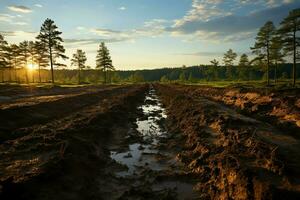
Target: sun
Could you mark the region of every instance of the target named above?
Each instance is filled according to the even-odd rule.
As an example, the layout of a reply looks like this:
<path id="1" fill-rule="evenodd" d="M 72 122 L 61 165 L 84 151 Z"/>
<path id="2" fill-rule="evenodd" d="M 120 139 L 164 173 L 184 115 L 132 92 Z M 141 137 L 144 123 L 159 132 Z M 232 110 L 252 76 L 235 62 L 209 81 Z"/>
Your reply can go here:
<path id="1" fill-rule="evenodd" d="M 27 68 L 30 72 L 31 71 L 36 69 L 36 65 L 34 63 L 31 63 L 27 64 Z"/>

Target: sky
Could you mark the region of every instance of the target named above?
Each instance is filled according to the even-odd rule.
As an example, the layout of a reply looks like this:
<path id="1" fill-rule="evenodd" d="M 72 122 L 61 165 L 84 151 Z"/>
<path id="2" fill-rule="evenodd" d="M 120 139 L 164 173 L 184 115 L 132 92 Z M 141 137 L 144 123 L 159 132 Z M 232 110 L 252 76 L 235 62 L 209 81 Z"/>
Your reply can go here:
<path id="1" fill-rule="evenodd" d="M 251 56 L 250 46 L 253 46 L 258 29 L 268 20 L 273 21 L 277 26 L 283 18 L 287 16 L 289 11 L 300 7 L 300 0 L 50 0 L 0 0 L 0 32 L 9 43 L 18 43 L 24 40 L 34 40 L 46 18 L 52 19 L 63 33 L 64 45 L 66 49 L 66 55 L 71 58 L 76 49 L 81 49 L 86 52 L 89 66 L 94 67 L 96 54 L 100 42 L 105 42 L 109 49 L 113 60 L 113 64 L 117 70 L 152 69 L 152 68 L 188 66 L 204 64 L 209 64 L 211 60 L 215 58 L 221 62 L 223 53 L 231 48 L 240 55 L 245 53 Z M 65 61 L 68 66 L 70 61 Z"/>

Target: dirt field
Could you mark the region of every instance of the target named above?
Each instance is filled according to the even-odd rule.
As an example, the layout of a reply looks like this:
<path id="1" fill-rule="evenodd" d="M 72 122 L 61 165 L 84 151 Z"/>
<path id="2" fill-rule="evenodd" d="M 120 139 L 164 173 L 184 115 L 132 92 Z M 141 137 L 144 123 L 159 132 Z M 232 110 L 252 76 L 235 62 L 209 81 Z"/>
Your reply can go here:
<path id="1" fill-rule="evenodd" d="M 228 88 L 222 89 L 192 86 L 146 84 L 122 86 L 94 86 L 78 88 L 27 88 L 17 87 L 1 88 L 0 97 L 0 199 L 216 199 L 300 199 L 300 146 L 299 142 L 300 126 L 300 109 L 299 90 L 281 91 L 257 91 L 253 89 L 237 88 Z"/>

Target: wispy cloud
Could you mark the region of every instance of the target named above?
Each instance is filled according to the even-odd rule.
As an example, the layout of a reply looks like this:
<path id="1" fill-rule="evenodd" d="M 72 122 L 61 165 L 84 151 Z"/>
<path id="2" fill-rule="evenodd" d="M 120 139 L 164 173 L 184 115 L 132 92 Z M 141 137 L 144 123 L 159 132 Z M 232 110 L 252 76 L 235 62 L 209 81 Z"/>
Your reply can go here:
<path id="1" fill-rule="evenodd" d="M 33 11 L 29 8 L 25 6 L 19 5 L 13 5 L 6 7 L 10 10 L 15 12 L 28 13 L 32 12 Z"/>
<path id="2" fill-rule="evenodd" d="M 186 16 L 181 19 L 175 21 L 174 25 L 166 29 L 168 31 L 174 36 L 184 36 L 188 38 L 185 40 L 197 40 L 217 42 L 232 42 L 239 41 L 255 37 L 258 28 L 262 26 L 267 20 L 272 20 L 276 23 L 280 22 L 288 13 L 292 9 L 300 5 L 300 3 L 285 3 L 280 6 L 267 6 L 263 9 L 243 15 L 231 14 L 227 14 L 223 12 L 222 14 L 215 14 L 215 11 L 213 11 L 204 18 L 202 17 L 202 13 L 198 15 L 197 12 L 202 12 L 202 6 L 204 5 L 200 3 L 203 1 L 193 0 L 193 7 L 192 11 L 189 11 Z M 217 10 L 217 6 L 222 2 L 217 0 L 214 4 L 204 4 L 209 6 L 214 5 L 213 8 Z M 269 3 L 266 1 L 260 1 L 260 3 Z M 244 0 L 241 2 L 248 3 L 248 0 Z"/>
<path id="3" fill-rule="evenodd" d="M 15 17 L 15 16 L 7 14 L 0 14 L 0 21 L 5 22 L 11 22 Z"/>
<path id="4" fill-rule="evenodd" d="M 119 6 L 119 10 L 124 10 L 128 9 L 124 6 L 121 6 L 120 8 Z"/>
<path id="5" fill-rule="evenodd" d="M 43 6 L 44 5 L 38 4 L 34 4 L 35 7 L 42 8 Z"/>
<path id="6" fill-rule="evenodd" d="M 16 37 L 24 40 L 28 38 L 33 39 L 34 39 L 37 34 L 37 32 L 23 31 L 1 31 L 0 29 L 0 34 L 7 37 Z"/>
<path id="7" fill-rule="evenodd" d="M 16 16 L 8 14 L 0 14 L 0 22 L 4 22 L 8 23 L 12 25 L 18 25 L 23 26 L 28 24 L 27 22 L 17 21 L 15 18 L 20 16 Z"/>

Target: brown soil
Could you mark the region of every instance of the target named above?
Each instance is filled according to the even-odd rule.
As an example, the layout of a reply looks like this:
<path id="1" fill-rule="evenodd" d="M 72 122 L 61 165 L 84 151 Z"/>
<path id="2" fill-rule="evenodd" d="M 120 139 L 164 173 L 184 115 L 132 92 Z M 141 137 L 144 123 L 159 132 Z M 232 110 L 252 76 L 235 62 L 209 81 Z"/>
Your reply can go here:
<path id="1" fill-rule="evenodd" d="M 199 96 L 206 97 L 212 100 L 217 101 L 230 106 L 237 109 L 243 113 L 259 119 L 271 123 L 278 128 L 286 131 L 287 129 L 291 133 L 296 137 L 300 138 L 299 128 L 300 128 L 300 88 L 277 90 L 268 88 L 262 89 L 249 88 L 237 87 L 218 88 L 210 87 L 184 86 L 180 86 L 177 88 L 183 91 L 181 92 L 187 92 L 193 96 Z"/>
<path id="2" fill-rule="evenodd" d="M 300 199 L 300 159 L 299 155 L 300 149 L 300 144 L 298 140 L 279 130 L 275 127 L 263 121 L 245 116 L 232 109 L 214 101 L 208 99 L 202 96 L 210 97 L 220 101 L 217 97 L 222 97 L 221 89 L 217 89 L 211 88 L 207 89 L 184 86 L 170 86 L 156 85 L 162 100 L 167 107 L 169 128 L 173 133 L 183 137 L 172 142 L 178 145 L 180 144 L 185 147 L 184 151 L 178 154 L 178 158 L 183 162 L 201 179 L 196 187 L 200 192 L 203 199 Z M 249 95 L 248 93 L 249 98 L 255 96 L 256 102 L 260 102 L 258 96 L 261 94 Z M 226 96 L 223 96 L 224 102 L 228 102 Z M 271 100 L 265 96 L 265 102 Z"/>
<path id="3" fill-rule="evenodd" d="M 145 97 L 149 90 L 149 85 L 110 86 L 94 86 L 78 88 L 57 88 L 47 89 L 14 87 L 2 88 L 1 97 L 5 97 L 0 107 L 0 199 L 133 199 L 241 199 L 300 199 L 300 148 L 298 119 L 300 106 L 299 91 L 295 90 L 285 91 L 258 91 L 254 89 L 236 88 L 210 88 L 204 87 L 156 84 L 154 87 L 167 112 L 167 118 L 160 117 L 162 109 L 144 113 L 142 105 L 147 109 L 158 104 L 157 100 Z M 166 133 L 163 137 L 157 138 L 157 144 L 151 146 L 151 150 L 158 152 L 143 152 L 146 166 L 138 166 L 136 172 L 129 176 L 119 178 L 118 173 L 129 168 L 111 157 L 112 152 L 128 152 L 129 146 L 138 143 L 138 149 L 142 151 L 150 142 L 144 139 L 138 129 L 138 122 L 147 122 L 150 118 L 154 119 L 160 130 Z M 157 165 L 161 170 L 156 171 L 149 168 L 151 164 Z M 194 185 L 195 194 L 190 195 L 190 185 Z M 135 155 L 129 153 L 121 158 L 130 158 Z M 158 130 L 153 126 L 150 131 Z"/>
<path id="4" fill-rule="evenodd" d="M 0 171 L 0 178 L 1 199 L 91 199 L 102 196 L 101 184 L 96 183 L 108 174 L 103 169 L 112 162 L 106 149 L 110 142 L 125 137 L 130 125 L 135 120 L 137 104 L 143 100 L 145 90 L 147 86 L 128 86 L 107 90 L 87 96 L 82 96 L 78 99 L 63 99 L 60 105 L 65 107 L 72 106 L 73 112 L 68 115 L 63 117 L 56 116 L 54 121 L 52 112 L 65 112 L 64 107 L 56 108 L 57 102 L 47 102 L 48 110 L 51 120 L 43 124 L 38 124 L 18 130 L 18 137 L 7 141 L 0 145 L 1 156 Z M 36 112 L 43 111 L 44 106 L 41 108 L 39 103 L 32 108 Z M 75 107 L 76 103 L 84 105 Z M 19 111 L 14 113 L 16 117 L 19 113 Z"/>

